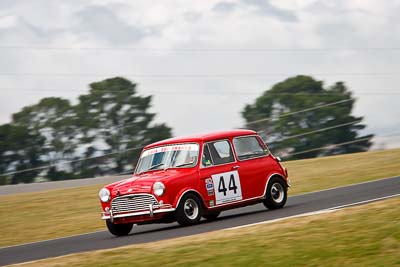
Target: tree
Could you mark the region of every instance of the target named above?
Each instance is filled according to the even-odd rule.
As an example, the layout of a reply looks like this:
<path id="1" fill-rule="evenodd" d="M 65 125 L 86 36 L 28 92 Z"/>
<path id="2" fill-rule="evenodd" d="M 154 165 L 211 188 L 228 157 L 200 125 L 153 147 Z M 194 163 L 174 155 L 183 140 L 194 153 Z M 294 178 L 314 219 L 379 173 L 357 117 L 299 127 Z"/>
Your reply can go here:
<path id="1" fill-rule="evenodd" d="M 40 156 L 42 153 L 42 147 L 44 143 L 44 138 L 41 136 L 31 132 L 26 127 L 20 126 L 16 126 L 9 124 L 0 125 L 0 174 L 20 171 L 25 169 L 39 167 L 42 163 Z M 13 184 L 20 183 L 31 183 L 40 171 L 41 170 L 31 170 L 33 171 L 12 174 L 7 177 L 3 175 L 1 178 L 2 184 L 9 183 L 4 179 L 9 178 Z"/>
<path id="2" fill-rule="evenodd" d="M 62 159 L 67 159 L 72 156 L 76 147 L 76 135 L 77 127 L 75 126 L 76 122 L 76 113 L 68 100 L 52 97 L 42 99 L 39 103 L 31 106 L 24 107 L 22 111 L 17 113 L 13 114 L 13 124 L 27 127 L 31 131 L 42 135 L 46 140 L 44 146 L 48 159 L 50 162 Z"/>
<path id="3" fill-rule="evenodd" d="M 146 144 L 171 137 L 171 129 L 164 124 L 150 125 L 154 118 L 155 114 L 147 112 L 151 105 L 151 96 L 142 97 L 136 94 L 136 85 L 128 80 L 120 77 L 117 77 L 90 84 L 90 94 L 79 96 L 79 104 L 75 107 L 78 119 L 77 124 L 80 129 L 82 129 L 81 145 L 86 148 L 83 154 L 87 157 L 91 157 L 105 153 L 113 153 L 137 147 L 139 148 Z M 116 173 L 127 171 L 132 169 L 140 153 L 140 149 L 126 151 L 123 153 L 116 153 L 109 157 L 97 158 L 93 160 L 82 162 L 76 164 L 86 176 L 90 176 L 104 173 L 111 170 Z"/>
<path id="4" fill-rule="evenodd" d="M 351 115 L 352 110 L 355 100 L 343 82 L 338 82 L 325 90 L 322 81 L 317 81 L 308 76 L 296 76 L 274 85 L 271 89 L 266 91 L 251 104 L 245 106 L 242 115 L 246 121 L 246 127 L 259 131 L 274 152 L 289 156 L 294 159 L 355 152 L 367 151 L 371 145 L 371 139 L 374 135 L 360 136 L 359 131 L 366 127 L 361 122 L 363 118 Z M 338 145 L 344 143 L 349 144 Z"/>
<path id="5" fill-rule="evenodd" d="M 41 151 L 41 159 L 48 164 L 53 164 L 62 160 L 73 160 L 76 156 L 77 148 L 79 144 L 79 130 L 76 124 L 76 113 L 69 101 L 61 98 L 51 97 L 40 100 L 38 104 L 25 107 L 20 112 L 13 114 L 13 125 L 26 127 L 31 133 L 42 136 L 45 141 Z M 60 165 L 52 168 L 48 175 L 51 180 L 58 180 L 61 176 L 65 178 L 73 178 L 74 176 L 69 167 Z"/>

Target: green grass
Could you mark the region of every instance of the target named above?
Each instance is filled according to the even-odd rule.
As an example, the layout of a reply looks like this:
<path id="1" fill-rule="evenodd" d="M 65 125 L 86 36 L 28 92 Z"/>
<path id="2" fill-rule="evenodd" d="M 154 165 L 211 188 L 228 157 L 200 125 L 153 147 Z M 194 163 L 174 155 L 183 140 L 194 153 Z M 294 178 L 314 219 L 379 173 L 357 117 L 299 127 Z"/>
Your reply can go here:
<path id="1" fill-rule="evenodd" d="M 90 232 L 105 229 L 104 223 L 100 218 L 100 205 L 97 194 L 101 185 L 84 187 L 5 196 L 0 196 L 0 213 L 2 220 L 0 231 L 0 246 L 6 246 Z M 290 195 L 313 191 L 386 177 L 400 175 L 400 149 L 383 151 L 352 154 L 315 159 L 287 162 L 283 163 L 289 170 L 289 175 L 292 181 L 292 187 L 289 192 Z"/>
<path id="2" fill-rule="evenodd" d="M 103 228 L 104 224 L 100 219 L 100 215 L 99 202 L 97 194 L 99 186 L 90 186 L 77 189 L 71 189 L 55 190 L 43 192 L 13 195 L 0 197 L 0 213 L 2 220 L 0 231 L 0 246 L 4 246 L 30 242 L 59 237 L 95 231 Z"/>
<path id="3" fill-rule="evenodd" d="M 287 219 L 276 223 L 265 224 L 232 230 L 223 230 L 199 235 L 113 249 L 77 254 L 25 264 L 22 266 L 88 266 L 160 266 L 400 266 L 400 198 L 396 198 L 361 206 L 350 208 L 330 213 L 298 218 Z"/>

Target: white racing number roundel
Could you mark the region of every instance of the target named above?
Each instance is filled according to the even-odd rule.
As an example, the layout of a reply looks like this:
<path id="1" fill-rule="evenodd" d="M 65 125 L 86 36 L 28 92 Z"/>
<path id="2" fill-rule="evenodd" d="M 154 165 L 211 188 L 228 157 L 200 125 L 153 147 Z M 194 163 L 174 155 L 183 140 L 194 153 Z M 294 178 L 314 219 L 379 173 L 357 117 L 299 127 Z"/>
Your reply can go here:
<path id="1" fill-rule="evenodd" d="M 241 200 L 242 198 L 240 179 L 239 175 L 237 171 L 231 171 L 223 173 L 216 174 L 211 176 L 213 181 L 214 188 L 216 200 L 216 205 L 222 204 L 234 201 Z"/>

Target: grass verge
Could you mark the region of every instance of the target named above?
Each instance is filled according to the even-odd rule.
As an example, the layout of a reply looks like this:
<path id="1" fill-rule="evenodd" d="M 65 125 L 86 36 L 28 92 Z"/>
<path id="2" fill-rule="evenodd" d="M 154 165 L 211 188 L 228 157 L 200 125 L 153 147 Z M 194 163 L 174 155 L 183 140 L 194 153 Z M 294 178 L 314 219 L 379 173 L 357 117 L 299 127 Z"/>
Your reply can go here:
<path id="1" fill-rule="evenodd" d="M 2 220 L 2 227 L 0 227 L 0 246 L 7 246 L 84 233 L 105 229 L 104 222 L 99 218 L 100 207 L 97 195 L 101 185 L 83 187 L 14 195 L 0 196 L 0 213 Z M 338 186 L 393 176 L 400 175 L 400 149 L 352 154 L 314 159 L 285 162 L 284 166 L 288 167 L 293 186 L 288 193 L 291 195 L 325 189 Z"/>
<path id="2" fill-rule="evenodd" d="M 121 248 L 84 253 L 44 260 L 22 265 L 27 266 L 66 266 L 70 267 L 79 266 L 132 266 L 152 266 L 156 264 L 162 266 L 290 266 L 400 266 L 400 221 L 395 218 L 400 218 L 400 198 L 383 201 L 346 209 L 330 213 L 284 220 L 273 224 L 265 224 L 232 230 L 225 230 L 204 234 L 145 244 L 128 246 Z"/>

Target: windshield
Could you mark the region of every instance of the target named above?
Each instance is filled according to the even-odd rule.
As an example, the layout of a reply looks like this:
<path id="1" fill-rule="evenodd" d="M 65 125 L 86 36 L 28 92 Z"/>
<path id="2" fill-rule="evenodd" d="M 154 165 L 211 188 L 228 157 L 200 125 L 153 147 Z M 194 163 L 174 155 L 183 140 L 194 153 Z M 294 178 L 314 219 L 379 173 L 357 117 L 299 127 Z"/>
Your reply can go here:
<path id="1" fill-rule="evenodd" d="M 180 144 L 178 145 L 173 145 L 158 147 L 146 150 L 141 154 L 137 168 L 135 173 L 140 173 L 152 170 L 155 170 L 171 168 L 188 168 L 196 166 L 198 158 L 199 152 L 199 144 Z"/>

